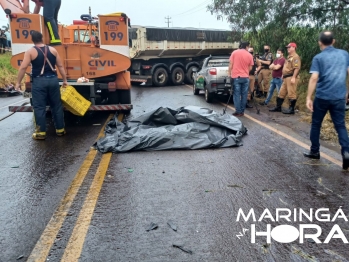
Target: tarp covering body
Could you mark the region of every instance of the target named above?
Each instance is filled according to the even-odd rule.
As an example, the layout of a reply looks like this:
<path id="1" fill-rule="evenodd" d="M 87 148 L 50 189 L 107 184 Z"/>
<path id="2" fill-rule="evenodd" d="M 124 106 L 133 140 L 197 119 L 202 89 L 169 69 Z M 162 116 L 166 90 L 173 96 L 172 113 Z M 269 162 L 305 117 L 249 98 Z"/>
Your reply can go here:
<path id="1" fill-rule="evenodd" d="M 210 109 L 193 106 L 187 106 L 175 110 L 168 108 L 161 107 L 129 121 L 125 124 L 117 120 L 117 115 L 108 123 L 105 129 L 106 136 L 95 143 L 95 147 L 102 153 L 111 152 L 117 153 L 130 151 L 149 150 L 189 149 L 218 148 L 237 146 L 243 145 L 241 139 L 247 132 L 247 130 L 239 119 L 233 116 L 219 114 Z"/>

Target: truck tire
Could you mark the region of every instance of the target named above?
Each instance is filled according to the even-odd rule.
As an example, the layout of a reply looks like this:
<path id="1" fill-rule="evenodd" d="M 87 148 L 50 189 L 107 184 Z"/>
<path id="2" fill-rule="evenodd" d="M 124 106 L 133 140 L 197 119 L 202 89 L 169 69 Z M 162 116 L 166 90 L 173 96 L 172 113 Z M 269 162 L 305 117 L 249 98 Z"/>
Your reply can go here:
<path id="1" fill-rule="evenodd" d="M 166 85 L 168 81 L 168 74 L 165 68 L 159 67 L 161 68 L 157 68 L 153 74 L 152 78 L 154 86 L 161 87 Z"/>
<path id="2" fill-rule="evenodd" d="M 213 93 L 209 93 L 208 89 L 206 87 L 205 89 L 205 99 L 207 103 L 212 103 L 214 96 L 214 94 Z"/>
<path id="3" fill-rule="evenodd" d="M 115 91 L 113 92 L 109 92 L 108 97 L 108 104 L 110 105 L 115 104 L 119 104 L 120 101 L 119 98 L 120 100 L 119 96 L 119 92 Z"/>
<path id="4" fill-rule="evenodd" d="M 120 105 L 121 104 L 131 104 L 131 90 L 118 90 L 119 96 Z"/>
<path id="5" fill-rule="evenodd" d="M 194 82 L 193 84 L 193 94 L 195 95 L 199 95 L 200 90 L 196 88 L 196 86 Z"/>
<path id="6" fill-rule="evenodd" d="M 189 67 L 189 68 L 185 76 L 185 82 L 188 84 L 193 84 L 194 82 L 192 77 L 193 73 L 193 69 L 196 68 L 198 71 L 198 67 L 196 66 L 193 66 Z"/>
<path id="7" fill-rule="evenodd" d="M 185 73 L 184 75 L 184 71 L 181 67 L 177 67 L 173 69 L 171 75 L 171 80 L 174 86 L 175 85 L 181 85 L 184 81 Z"/>

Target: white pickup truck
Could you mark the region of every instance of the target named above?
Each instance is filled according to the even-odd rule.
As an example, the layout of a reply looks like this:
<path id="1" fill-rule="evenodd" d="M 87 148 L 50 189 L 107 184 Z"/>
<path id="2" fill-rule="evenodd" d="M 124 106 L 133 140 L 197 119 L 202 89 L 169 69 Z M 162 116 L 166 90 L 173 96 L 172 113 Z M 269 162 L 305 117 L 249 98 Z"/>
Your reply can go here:
<path id="1" fill-rule="evenodd" d="M 231 87 L 230 82 L 230 78 L 228 77 L 229 63 L 229 56 L 209 56 L 204 60 L 200 71 L 195 71 L 193 74 L 193 91 L 194 95 L 198 95 L 201 89 L 205 91 L 205 98 L 206 102 L 211 103 L 213 99 L 216 94 L 228 94 Z"/>

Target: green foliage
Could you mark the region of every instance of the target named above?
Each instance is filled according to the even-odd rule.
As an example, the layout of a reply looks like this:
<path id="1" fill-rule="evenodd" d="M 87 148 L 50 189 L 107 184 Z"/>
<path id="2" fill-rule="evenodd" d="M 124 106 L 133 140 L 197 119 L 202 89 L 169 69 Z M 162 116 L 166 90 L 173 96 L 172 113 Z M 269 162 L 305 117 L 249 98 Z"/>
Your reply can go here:
<path id="1" fill-rule="evenodd" d="M 5 53 L 7 54 L 1 54 L 0 57 L 0 88 L 4 87 L 9 84 L 15 84 L 16 80 L 17 70 L 13 69 L 10 63 L 11 55 L 10 53 Z"/>
<path id="2" fill-rule="evenodd" d="M 286 49 L 285 46 L 290 42 L 296 42 L 298 46 L 297 53 L 301 56 L 303 69 L 308 70 L 311 64 L 312 59 L 316 54 L 320 52 L 317 42 L 319 33 L 324 30 L 333 30 L 336 40 L 336 47 L 349 50 L 349 40 L 347 33 L 349 30 L 349 0 L 324 0 L 320 1 L 316 0 L 266 0 L 262 1 L 250 0 L 214 0 L 208 7 L 212 14 L 216 14 L 218 19 L 226 17 L 232 28 L 232 41 L 248 40 L 254 46 L 256 51 L 262 53 L 263 45 L 268 43 L 271 47 L 271 51 L 275 53 L 278 48 Z"/>

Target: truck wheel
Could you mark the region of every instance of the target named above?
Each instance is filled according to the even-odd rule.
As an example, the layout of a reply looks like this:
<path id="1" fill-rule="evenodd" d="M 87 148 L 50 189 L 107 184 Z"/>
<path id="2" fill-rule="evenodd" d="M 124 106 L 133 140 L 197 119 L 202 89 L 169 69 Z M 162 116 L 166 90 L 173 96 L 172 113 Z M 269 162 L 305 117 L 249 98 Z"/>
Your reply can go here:
<path id="1" fill-rule="evenodd" d="M 178 67 L 177 67 L 175 68 L 174 68 L 171 74 L 171 80 L 174 85 L 181 85 L 183 83 L 184 79 L 184 72 L 182 68 Z"/>
<path id="2" fill-rule="evenodd" d="M 192 84 L 194 83 L 193 78 L 193 70 L 195 67 L 198 71 L 198 67 L 196 66 L 191 66 L 188 70 L 185 76 L 185 82 L 188 84 Z"/>
<path id="3" fill-rule="evenodd" d="M 119 93 L 116 91 L 112 92 L 109 92 L 108 97 L 108 104 L 119 104 Z"/>
<path id="4" fill-rule="evenodd" d="M 205 90 L 205 99 L 207 103 L 211 103 L 213 100 L 214 94 L 213 93 L 209 93 L 207 87 Z"/>
<path id="5" fill-rule="evenodd" d="M 119 95 L 119 98 L 120 104 L 131 104 L 131 90 L 120 90 L 118 91 Z"/>
<path id="6" fill-rule="evenodd" d="M 153 74 L 152 78 L 154 86 L 161 87 L 166 85 L 168 81 L 168 74 L 166 70 L 166 69 L 159 67 L 161 68 L 156 69 L 154 73 Z"/>

